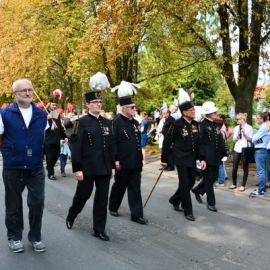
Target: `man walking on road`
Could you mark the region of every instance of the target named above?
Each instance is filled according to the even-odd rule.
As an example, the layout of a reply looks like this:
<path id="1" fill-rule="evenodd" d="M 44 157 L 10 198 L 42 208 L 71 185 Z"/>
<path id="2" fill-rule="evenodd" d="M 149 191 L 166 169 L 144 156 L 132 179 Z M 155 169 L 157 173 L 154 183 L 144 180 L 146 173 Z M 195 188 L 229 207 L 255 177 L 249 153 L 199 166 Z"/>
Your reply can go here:
<path id="1" fill-rule="evenodd" d="M 179 105 L 182 116 L 180 119 L 172 122 L 164 139 L 163 144 L 161 160 L 162 162 L 162 166 L 167 168 L 170 152 L 172 150 L 176 166 L 178 172 L 179 186 L 176 192 L 168 201 L 173 205 L 175 211 L 181 212 L 184 211 L 185 218 L 191 221 L 195 221 L 193 213 L 190 191 L 195 184 L 196 168 L 196 160 L 202 159 L 201 164 L 202 169 L 205 169 L 206 165 L 202 157 L 199 152 L 200 146 L 200 141 L 198 129 L 198 122 L 194 121 L 195 115 L 195 110 L 193 102 L 187 101 Z M 174 148 L 170 149 L 172 144 Z M 179 206 L 181 202 L 181 209 Z"/>
<path id="2" fill-rule="evenodd" d="M 103 74 L 99 72 L 90 79 L 90 84 L 91 92 L 85 93 L 86 105 L 88 109 L 88 114 L 75 121 L 73 132 L 71 137 L 72 149 L 72 168 L 76 175 L 76 179 L 78 182 L 76 191 L 66 219 L 66 225 L 68 229 L 71 229 L 77 216 L 83 209 L 93 190 L 94 184 L 96 188 L 94 199 L 93 212 L 93 224 L 94 236 L 104 241 L 109 241 L 109 237 L 105 232 L 107 216 L 108 195 L 109 191 L 110 180 L 114 175 L 114 170 L 112 169 L 114 165 L 114 148 L 111 127 L 111 121 L 99 115 L 102 107 L 101 91 L 105 90 L 110 86 L 107 77 Z"/>
<path id="3" fill-rule="evenodd" d="M 55 97 L 50 97 L 49 102 L 46 107 L 48 114 L 48 121 L 50 128 L 47 129 L 45 135 L 45 141 L 44 146 L 46 158 L 46 167 L 48 174 L 48 179 L 51 180 L 58 180 L 55 176 L 55 172 L 54 168 L 56 163 L 60 156 L 60 140 L 64 140 L 66 139 L 66 135 L 64 129 L 64 128 L 61 123 L 60 114 L 59 115 L 57 111 L 57 107 L 58 99 Z M 54 91 L 61 91 L 58 89 Z"/>
<path id="4" fill-rule="evenodd" d="M 3 177 L 5 188 L 5 196 L 6 216 L 5 216 L 9 246 L 12 251 L 16 253 L 24 251 L 24 246 L 22 242 L 22 234 L 24 227 L 23 217 L 22 194 L 25 188 L 28 188 L 27 203 L 29 210 L 29 220 L 30 230 L 28 234 L 28 239 L 36 252 L 43 252 L 47 249 L 41 241 L 41 231 L 45 192 L 45 175 L 42 158 L 43 152 L 44 135 L 46 127 L 48 127 L 47 114 L 32 103 L 33 97 L 33 85 L 28 79 L 19 79 L 13 83 L 12 87 L 15 98 L 15 102 L 1 111 L 0 124 L 0 147 L 3 157 Z"/>
<path id="5" fill-rule="evenodd" d="M 116 169 L 115 181 L 111 189 L 109 205 L 110 214 L 115 217 L 119 216 L 118 210 L 121 204 L 126 190 L 128 191 L 128 201 L 131 213 L 131 220 L 140 224 L 147 224 L 148 220 L 143 217 L 143 212 L 141 192 L 141 175 L 143 163 L 143 160 L 141 148 L 141 136 L 139 124 L 134 118 L 136 110 L 136 105 L 132 100 L 134 89 L 139 86 L 128 82 L 122 81 L 121 84 L 112 90 L 113 91 L 117 89 L 117 93 L 122 110 L 122 111 L 113 121 L 113 132 L 116 145 L 116 159 L 115 163 Z"/>
<path id="6" fill-rule="evenodd" d="M 203 120 L 199 124 L 199 134 L 201 141 L 201 148 L 200 152 L 205 159 L 207 165 L 206 169 L 202 171 L 203 179 L 192 191 L 195 195 L 196 200 L 200 203 L 202 203 L 202 200 L 200 196 L 206 193 L 207 197 L 207 206 L 208 210 L 215 212 L 217 211 L 215 204 L 216 204 L 213 186 L 214 182 L 218 179 L 219 166 L 222 158 L 228 155 L 224 140 L 221 131 L 222 126 L 219 119 L 217 115 L 218 108 L 216 108 L 214 102 L 208 101 L 202 105 L 202 112 L 205 116 Z"/>

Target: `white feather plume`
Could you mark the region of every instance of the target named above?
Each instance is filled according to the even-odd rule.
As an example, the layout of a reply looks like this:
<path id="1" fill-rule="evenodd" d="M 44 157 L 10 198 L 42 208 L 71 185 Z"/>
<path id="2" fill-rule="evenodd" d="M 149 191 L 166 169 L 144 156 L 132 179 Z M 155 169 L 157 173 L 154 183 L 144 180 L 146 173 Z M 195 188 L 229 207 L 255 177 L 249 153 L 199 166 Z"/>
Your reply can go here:
<path id="1" fill-rule="evenodd" d="M 110 84 L 106 75 L 100 72 L 99 72 L 94 75 L 95 76 L 90 77 L 89 84 L 91 90 L 97 91 L 101 91 L 105 90 L 110 87 Z"/>
<path id="2" fill-rule="evenodd" d="M 179 104 L 183 103 L 184 102 L 189 101 L 191 100 L 189 94 L 182 88 L 180 88 L 179 91 L 179 97 L 178 95 Z"/>
<path id="3" fill-rule="evenodd" d="M 111 89 L 111 92 L 115 92 L 117 89 L 117 94 L 119 98 L 130 96 L 137 94 L 137 92 L 136 88 L 141 88 L 141 86 L 137 84 L 132 83 L 124 81 L 122 81 L 119 85 Z"/>

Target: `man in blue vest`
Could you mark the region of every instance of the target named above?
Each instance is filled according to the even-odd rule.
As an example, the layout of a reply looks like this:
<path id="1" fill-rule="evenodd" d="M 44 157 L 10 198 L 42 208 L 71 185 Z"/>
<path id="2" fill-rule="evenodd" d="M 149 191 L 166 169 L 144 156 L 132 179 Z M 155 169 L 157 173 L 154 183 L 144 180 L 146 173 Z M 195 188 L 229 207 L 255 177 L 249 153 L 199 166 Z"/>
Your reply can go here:
<path id="1" fill-rule="evenodd" d="M 22 193 L 26 186 L 28 190 L 27 203 L 29 210 L 29 219 L 30 229 L 28 235 L 28 239 L 36 252 L 43 252 L 47 249 L 41 240 L 41 231 L 45 192 L 45 176 L 42 157 L 45 130 L 48 126 L 47 118 L 47 114 L 32 103 L 33 97 L 33 86 L 30 80 L 24 79 L 19 79 L 14 82 L 12 86 L 16 101 L 1 111 L 0 118 L 0 148 L 3 158 L 3 179 L 5 187 L 5 200 L 6 212 L 5 221 L 7 229 L 7 234 L 10 250 L 16 253 L 24 251 L 24 246 L 22 242 L 22 235 L 24 227 L 23 220 Z"/>

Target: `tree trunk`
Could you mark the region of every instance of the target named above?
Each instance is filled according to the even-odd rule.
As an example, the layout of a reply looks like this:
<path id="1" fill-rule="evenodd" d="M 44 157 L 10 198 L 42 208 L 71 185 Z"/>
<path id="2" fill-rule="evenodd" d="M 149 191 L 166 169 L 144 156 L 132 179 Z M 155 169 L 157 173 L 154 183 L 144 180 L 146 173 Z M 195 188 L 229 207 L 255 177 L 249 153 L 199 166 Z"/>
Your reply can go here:
<path id="1" fill-rule="evenodd" d="M 241 90 L 239 85 L 238 90 L 238 94 L 235 98 L 234 96 L 236 106 L 235 107 L 235 113 L 247 113 L 247 123 L 251 125 L 252 125 L 253 104 L 254 94 L 254 89 L 253 85 L 249 85 L 245 86 L 244 85 L 243 83 L 242 88 Z"/>

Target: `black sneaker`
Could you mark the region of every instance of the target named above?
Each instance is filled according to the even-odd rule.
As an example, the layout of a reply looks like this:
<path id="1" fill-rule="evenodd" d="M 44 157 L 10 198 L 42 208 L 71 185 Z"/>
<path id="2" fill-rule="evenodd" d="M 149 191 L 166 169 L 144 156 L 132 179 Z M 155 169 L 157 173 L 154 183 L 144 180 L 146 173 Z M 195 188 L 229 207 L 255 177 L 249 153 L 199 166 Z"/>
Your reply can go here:
<path id="1" fill-rule="evenodd" d="M 49 178 L 47 179 L 52 180 L 57 180 L 57 178 L 53 175 L 51 175 L 47 177 Z"/>

